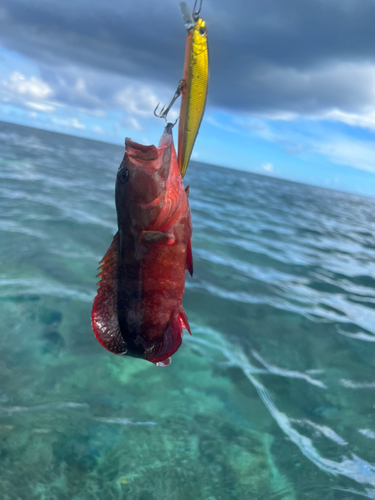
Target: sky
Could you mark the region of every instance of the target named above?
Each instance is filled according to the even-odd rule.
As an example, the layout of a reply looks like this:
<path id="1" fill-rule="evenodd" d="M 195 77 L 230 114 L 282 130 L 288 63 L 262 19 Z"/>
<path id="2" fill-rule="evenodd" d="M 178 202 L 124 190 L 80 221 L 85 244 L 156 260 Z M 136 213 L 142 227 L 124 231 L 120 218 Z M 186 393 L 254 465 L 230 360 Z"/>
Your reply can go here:
<path id="1" fill-rule="evenodd" d="M 198 161 L 375 197 L 375 0 L 203 0 L 201 15 L 207 24 L 210 59 L 210 84 L 206 111 L 192 157 Z M 0 120 L 123 145 L 125 136 L 145 144 L 157 144 L 165 123 L 152 115 L 157 103 L 168 104 L 182 75 L 186 35 L 177 0 L 109 0 L 32 0 L 2 0 L 0 7 Z M 176 118 L 180 109 L 177 101 L 169 117 Z"/>

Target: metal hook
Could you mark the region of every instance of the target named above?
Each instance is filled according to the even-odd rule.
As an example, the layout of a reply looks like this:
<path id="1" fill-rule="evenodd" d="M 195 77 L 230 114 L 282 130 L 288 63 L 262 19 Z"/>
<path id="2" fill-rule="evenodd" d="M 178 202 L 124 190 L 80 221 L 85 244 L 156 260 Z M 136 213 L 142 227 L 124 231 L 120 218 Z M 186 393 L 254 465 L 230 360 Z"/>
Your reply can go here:
<path id="1" fill-rule="evenodd" d="M 179 97 L 184 86 L 184 80 L 180 80 L 176 91 L 171 101 L 167 107 L 166 108 L 163 106 L 159 114 L 156 112 L 160 104 L 159 102 L 154 111 L 154 115 L 157 117 L 164 118 L 168 125 L 167 117 L 168 113 L 176 100 Z M 178 121 L 178 117 L 176 121 L 174 124 Z"/>
<path id="2" fill-rule="evenodd" d="M 203 0 L 200 0 L 200 3 L 199 8 L 200 9 L 196 10 L 196 5 L 197 7 L 198 0 L 195 0 L 193 11 L 193 16 L 195 21 L 197 21 L 198 20 L 200 11 L 201 11 Z"/>
<path id="3" fill-rule="evenodd" d="M 176 124 L 178 120 L 178 117 L 174 123 L 168 122 L 167 121 L 166 130 L 169 132 L 171 132 L 173 128 Z"/>

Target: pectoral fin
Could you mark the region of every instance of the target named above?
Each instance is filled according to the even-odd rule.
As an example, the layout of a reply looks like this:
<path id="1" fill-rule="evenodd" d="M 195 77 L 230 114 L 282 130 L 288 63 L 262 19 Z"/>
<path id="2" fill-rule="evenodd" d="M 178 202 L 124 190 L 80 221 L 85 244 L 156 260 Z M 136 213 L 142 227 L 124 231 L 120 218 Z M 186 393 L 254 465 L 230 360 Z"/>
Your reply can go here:
<path id="1" fill-rule="evenodd" d="M 187 316 L 182 306 L 180 306 L 179 316 L 180 325 L 181 323 L 182 328 L 186 329 L 189 333 L 191 336 L 191 331 Z"/>
<path id="2" fill-rule="evenodd" d="M 186 264 L 186 268 L 189 272 L 192 277 L 193 275 L 193 262 L 192 251 L 191 240 L 189 240 L 187 244 Z"/>
<path id="3" fill-rule="evenodd" d="M 145 245 L 156 244 L 161 244 L 170 245 L 174 243 L 174 238 L 165 233 L 158 231 L 142 231 L 141 235 L 138 241 L 138 243 L 145 244 Z"/>

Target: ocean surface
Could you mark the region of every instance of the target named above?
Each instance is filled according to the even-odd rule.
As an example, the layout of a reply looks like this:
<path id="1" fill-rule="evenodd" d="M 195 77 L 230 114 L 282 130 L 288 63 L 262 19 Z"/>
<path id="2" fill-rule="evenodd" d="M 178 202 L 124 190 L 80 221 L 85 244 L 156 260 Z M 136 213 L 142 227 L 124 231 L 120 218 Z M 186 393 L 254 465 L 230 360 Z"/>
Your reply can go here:
<path id="1" fill-rule="evenodd" d="M 344 500 L 375 497 L 375 200 L 227 169 L 192 163 L 187 172 L 194 229 L 193 238 L 194 278 L 187 277 L 184 305 L 192 330 L 166 369 L 141 360 L 114 356 L 101 347 L 91 331 L 90 313 L 96 290 L 98 264 L 116 233 L 114 198 L 115 175 L 123 155 L 122 147 L 6 124 L 0 122 L 0 497 L 4 500 L 248 500 Z"/>

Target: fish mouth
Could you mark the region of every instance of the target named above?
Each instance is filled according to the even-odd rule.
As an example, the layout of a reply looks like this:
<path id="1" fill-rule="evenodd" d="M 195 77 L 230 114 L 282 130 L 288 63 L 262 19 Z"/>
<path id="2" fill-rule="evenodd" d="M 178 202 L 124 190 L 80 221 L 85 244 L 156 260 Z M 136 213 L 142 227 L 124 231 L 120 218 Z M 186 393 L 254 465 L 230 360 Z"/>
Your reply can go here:
<path id="1" fill-rule="evenodd" d="M 142 145 L 137 143 L 133 141 L 129 138 L 125 138 L 125 149 L 128 157 L 133 158 L 139 160 L 148 161 L 152 161 L 157 160 L 159 156 L 158 149 L 153 145 Z"/>
<path id="2" fill-rule="evenodd" d="M 133 158 L 138 160 L 149 161 L 153 161 L 158 159 L 161 151 L 162 150 L 170 146 L 173 141 L 173 138 L 171 128 L 167 125 L 165 128 L 161 138 L 159 142 L 158 148 L 153 145 L 143 145 L 135 142 L 129 138 L 125 138 L 125 150 L 129 158 Z"/>

